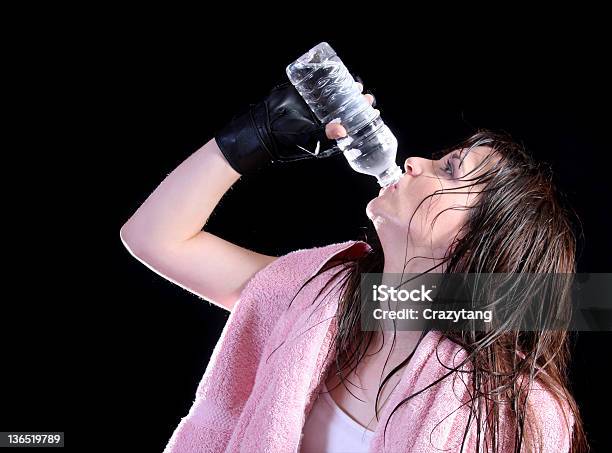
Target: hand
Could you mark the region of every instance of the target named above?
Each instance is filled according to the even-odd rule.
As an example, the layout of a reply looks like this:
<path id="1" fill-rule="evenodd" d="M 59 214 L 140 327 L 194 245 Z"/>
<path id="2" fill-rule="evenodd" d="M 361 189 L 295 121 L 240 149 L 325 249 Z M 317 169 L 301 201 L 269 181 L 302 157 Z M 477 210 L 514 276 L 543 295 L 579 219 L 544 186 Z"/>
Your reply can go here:
<path id="1" fill-rule="evenodd" d="M 252 174 L 275 162 L 290 162 L 296 160 L 327 157 L 340 152 L 333 139 L 345 136 L 347 131 L 339 123 L 331 123 L 324 125 L 320 122 L 290 82 L 285 82 L 275 87 L 263 101 L 253 105 L 233 118 L 225 127 L 216 134 L 215 139 L 221 151 L 232 168 L 241 175 Z M 375 101 L 372 95 L 366 94 L 366 98 L 371 104 Z M 362 91 L 364 85 L 359 83 Z"/>

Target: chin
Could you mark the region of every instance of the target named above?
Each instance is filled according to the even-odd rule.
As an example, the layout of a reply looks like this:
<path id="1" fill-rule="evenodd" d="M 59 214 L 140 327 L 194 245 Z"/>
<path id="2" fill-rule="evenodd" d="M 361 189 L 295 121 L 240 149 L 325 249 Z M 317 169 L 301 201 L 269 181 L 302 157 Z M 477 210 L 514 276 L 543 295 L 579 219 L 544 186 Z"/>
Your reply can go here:
<path id="1" fill-rule="evenodd" d="M 376 217 L 381 215 L 382 214 L 379 206 L 378 205 L 378 198 L 374 198 L 367 204 L 366 209 L 366 214 L 370 220 L 372 220 Z"/>
<path id="2" fill-rule="evenodd" d="M 366 214 L 371 221 L 374 221 L 375 218 L 381 218 L 386 221 L 394 218 L 394 214 L 390 208 L 389 204 L 386 200 L 382 200 L 379 198 L 375 198 L 370 201 L 366 207 Z"/>

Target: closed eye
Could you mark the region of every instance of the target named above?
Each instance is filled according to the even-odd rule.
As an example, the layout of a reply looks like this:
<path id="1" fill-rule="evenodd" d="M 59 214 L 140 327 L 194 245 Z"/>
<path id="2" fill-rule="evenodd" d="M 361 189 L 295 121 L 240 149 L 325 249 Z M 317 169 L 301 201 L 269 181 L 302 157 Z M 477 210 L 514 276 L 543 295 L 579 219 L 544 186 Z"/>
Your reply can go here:
<path id="1" fill-rule="evenodd" d="M 444 166 L 443 171 L 453 178 L 455 171 L 453 160 L 455 159 L 460 160 L 460 156 L 458 153 L 454 153 L 447 158 L 445 168 Z"/>
<path id="2" fill-rule="evenodd" d="M 451 176 L 453 176 L 454 169 L 453 168 L 450 157 L 447 161 L 446 166 L 444 169 L 445 172 Z"/>

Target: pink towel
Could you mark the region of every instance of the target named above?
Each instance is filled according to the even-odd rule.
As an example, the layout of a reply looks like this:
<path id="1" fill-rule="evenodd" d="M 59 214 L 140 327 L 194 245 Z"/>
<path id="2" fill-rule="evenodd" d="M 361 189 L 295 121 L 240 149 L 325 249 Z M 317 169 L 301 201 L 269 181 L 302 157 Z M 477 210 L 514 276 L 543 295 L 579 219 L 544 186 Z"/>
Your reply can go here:
<path id="1" fill-rule="evenodd" d="M 179 423 L 163 453 L 212 452 L 242 452 L 299 453 L 303 425 L 334 356 L 329 350 L 336 331 L 337 290 L 313 303 L 316 295 L 337 269 L 328 269 L 304 287 L 288 309 L 289 302 L 303 282 L 313 275 L 331 259 L 345 253 L 358 256 L 369 250 L 369 245 L 360 241 L 349 241 L 322 247 L 297 250 L 280 257 L 256 274 L 246 285 L 227 322 L 196 392 L 195 400 L 189 412 Z M 457 373 L 412 399 L 393 414 L 387 429 L 383 450 L 383 430 L 390 413 L 399 401 L 419 390 L 447 372 L 436 359 L 436 348 L 439 360 L 450 367 L 464 357 L 465 351 L 436 332 L 430 332 L 424 338 L 404 371 L 400 383 L 383 409 L 370 448 L 371 452 L 439 452 L 441 448 L 451 452 L 459 451 L 468 416 L 468 408 L 460 406 L 468 396 L 466 385 L 468 378 Z M 563 412 L 548 393 L 534 386 L 529 401 L 537 407 L 544 439 L 545 452 L 565 452 L 569 450 L 570 432 L 564 423 Z M 470 431 L 466 451 L 475 451 L 475 429 Z M 502 451 L 510 451 L 510 442 L 506 442 Z"/>

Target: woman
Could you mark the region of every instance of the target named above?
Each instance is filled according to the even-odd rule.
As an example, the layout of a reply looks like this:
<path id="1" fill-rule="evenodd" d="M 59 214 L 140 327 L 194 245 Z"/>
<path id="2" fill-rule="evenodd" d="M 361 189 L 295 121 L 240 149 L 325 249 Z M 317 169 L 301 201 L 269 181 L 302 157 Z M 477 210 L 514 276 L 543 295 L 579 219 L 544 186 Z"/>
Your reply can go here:
<path id="1" fill-rule="evenodd" d="M 360 277 L 363 272 L 393 274 L 451 273 L 574 273 L 575 242 L 567 212 L 558 201 L 549 173 L 506 136 L 484 131 L 434 159 L 410 158 L 405 161 L 405 174 L 396 185 L 385 188 L 366 208 L 376 232 L 369 239 L 292 252 L 281 257 L 266 256 L 234 245 L 201 229 L 223 195 L 241 175 L 250 175 L 275 162 L 330 156 L 338 151 L 331 140 L 347 135 L 341 123 L 320 124 L 290 84 L 278 85 L 264 100 L 236 116 L 216 137 L 174 169 L 121 229 L 122 241 L 135 257 L 172 282 L 232 312 L 197 392 L 196 401 L 169 441 L 166 452 L 207 451 L 469 451 L 586 451 L 586 442 L 577 406 L 569 391 L 566 376 L 568 350 L 566 332 L 550 330 L 534 332 L 504 331 L 365 331 L 361 329 Z M 514 310 L 516 322 L 529 310 L 528 300 Z"/>

